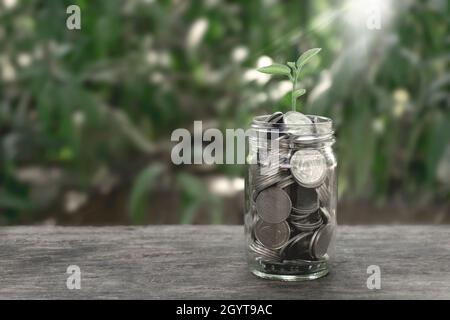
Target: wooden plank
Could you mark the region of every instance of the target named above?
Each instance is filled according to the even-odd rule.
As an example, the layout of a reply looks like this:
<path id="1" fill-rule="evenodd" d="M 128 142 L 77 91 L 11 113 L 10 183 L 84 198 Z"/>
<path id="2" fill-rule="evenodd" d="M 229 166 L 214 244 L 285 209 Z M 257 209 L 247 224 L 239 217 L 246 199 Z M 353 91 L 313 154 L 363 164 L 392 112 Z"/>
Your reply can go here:
<path id="1" fill-rule="evenodd" d="M 91 298 L 186 299 L 364 299 L 372 298 L 450 299 L 450 226 L 344 226 L 339 228 L 334 269 L 327 277 L 310 282 L 289 283 L 259 279 L 249 273 L 245 260 L 243 226 L 151 226 L 146 227 L 67 228 L 35 227 L 16 227 L 0 229 L 0 298 L 6 299 L 29 298 L 87 299 Z M 82 271 L 81 290 L 68 290 L 66 286 L 66 270 L 69 265 L 78 265 Z M 369 265 L 379 265 L 382 273 L 382 288 L 378 290 L 367 290 L 366 281 L 369 276 L 366 272 Z"/>

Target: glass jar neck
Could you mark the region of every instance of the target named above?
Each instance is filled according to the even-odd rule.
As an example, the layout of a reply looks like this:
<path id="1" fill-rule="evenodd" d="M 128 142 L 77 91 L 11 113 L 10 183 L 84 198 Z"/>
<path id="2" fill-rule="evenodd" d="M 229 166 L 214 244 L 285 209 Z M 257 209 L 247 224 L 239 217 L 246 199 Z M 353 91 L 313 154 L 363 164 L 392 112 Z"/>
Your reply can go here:
<path id="1" fill-rule="evenodd" d="M 270 140 L 270 143 L 276 142 L 282 146 L 295 148 L 297 146 L 310 146 L 323 147 L 330 146 L 335 142 L 334 135 L 333 124 L 331 119 L 326 117 L 311 115 L 305 115 L 311 121 L 310 123 L 292 124 L 267 122 L 268 115 L 264 115 L 255 117 L 251 125 L 252 136 L 254 140 L 258 145 L 268 143 Z M 268 144 L 267 148 L 271 148 Z"/>

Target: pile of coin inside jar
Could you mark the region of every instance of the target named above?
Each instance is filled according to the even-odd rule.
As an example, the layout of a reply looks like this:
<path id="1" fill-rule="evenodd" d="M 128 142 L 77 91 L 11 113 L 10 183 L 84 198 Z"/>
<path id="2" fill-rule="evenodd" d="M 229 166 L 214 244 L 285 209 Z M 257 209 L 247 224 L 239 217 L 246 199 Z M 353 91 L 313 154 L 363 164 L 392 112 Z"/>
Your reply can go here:
<path id="1" fill-rule="evenodd" d="M 250 163 L 248 184 L 250 205 L 246 225 L 250 238 L 248 248 L 260 263 L 273 269 L 277 264 L 283 266 L 283 262 L 298 261 L 325 261 L 330 243 L 334 235 L 335 225 L 334 211 L 330 206 L 330 191 L 333 187 L 336 163 L 333 154 L 320 147 L 320 126 L 314 126 L 314 117 L 304 115 L 298 112 L 291 111 L 286 113 L 277 112 L 264 118 L 265 123 L 278 125 L 280 134 L 275 134 L 269 130 L 258 136 L 253 146 L 255 161 Z M 275 139 L 277 148 L 271 148 L 271 144 Z"/>

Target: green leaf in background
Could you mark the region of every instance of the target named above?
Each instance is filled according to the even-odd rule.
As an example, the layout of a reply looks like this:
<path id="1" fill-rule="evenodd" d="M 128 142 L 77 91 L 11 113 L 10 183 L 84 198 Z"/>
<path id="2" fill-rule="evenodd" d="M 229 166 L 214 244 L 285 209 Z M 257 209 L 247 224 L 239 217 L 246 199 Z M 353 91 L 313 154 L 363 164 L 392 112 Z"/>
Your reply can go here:
<path id="1" fill-rule="evenodd" d="M 293 70 L 297 69 L 296 68 L 296 66 L 295 62 L 287 62 L 287 65 Z"/>
<path id="2" fill-rule="evenodd" d="M 313 48 L 315 49 L 311 49 L 303 53 L 299 58 L 296 64 L 299 69 L 303 67 L 310 59 L 321 51 L 321 48 Z"/>
<path id="3" fill-rule="evenodd" d="M 215 224 L 222 224 L 223 222 L 224 213 L 223 202 L 219 197 L 215 196 L 210 199 L 209 203 L 211 207 L 211 215 L 212 223 Z"/>
<path id="4" fill-rule="evenodd" d="M 181 190 L 182 196 L 182 207 L 180 213 L 180 224 L 188 224 L 192 223 L 195 218 L 197 213 L 208 194 L 206 187 L 200 179 L 190 174 L 182 173 L 177 176 L 177 184 Z"/>
<path id="5" fill-rule="evenodd" d="M 192 224 L 198 213 L 202 207 L 207 207 L 209 212 L 211 213 L 211 222 L 214 224 L 222 223 L 223 219 L 223 204 L 221 199 L 215 195 L 211 194 L 202 180 L 192 174 L 180 173 L 177 177 L 177 182 L 182 194 L 182 206 L 180 212 L 180 224 Z"/>
<path id="6" fill-rule="evenodd" d="M 131 192 L 129 203 L 129 211 L 131 218 L 132 224 L 141 224 L 145 223 L 148 206 L 150 192 L 157 186 L 159 180 L 158 179 L 164 170 L 164 166 L 158 163 L 150 165 L 138 174 L 133 185 Z"/>
<path id="7" fill-rule="evenodd" d="M 293 92 L 295 93 L 293 93 L 295 98 L 299 98 L 300 97 L 306 93 L 306 90 L 304 89 L 298 89 Z"/>
<path id="8" fill-rule="evenodd" d="M 291 71 L 287 66 L 280 64 L 272 64 L 272 65 L 256 69 L 260 72 L 268 74 L 277 75 L 290 75 Z"/>
<path id="9" fill-rule="evenodd" d="M 196 216 L 199 209 L 200 209 L 201 203 L 200 201 L 193 201 L 185 206 L 182 210 L 181 216 L 180 219 L 180 224 L 192 224 L 193 221 Z"/>
<path id="10" fill-rule="evenodd" d="M 15 195 L 11 193 L 0 191 L 0 207 L 5 208 L 16 210 L 28 210 L 33 209 L 33 203 L 29 200 L 24 197 L 19 195 Z"/>

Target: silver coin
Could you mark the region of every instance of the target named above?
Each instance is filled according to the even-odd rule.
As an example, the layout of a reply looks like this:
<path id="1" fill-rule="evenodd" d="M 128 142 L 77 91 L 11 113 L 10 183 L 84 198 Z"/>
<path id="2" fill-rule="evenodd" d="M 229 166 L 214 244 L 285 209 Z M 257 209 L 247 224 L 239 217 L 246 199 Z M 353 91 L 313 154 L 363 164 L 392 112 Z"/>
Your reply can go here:
<path id="1" fill-rule="evenodd" d="M 287 219 L 291 211 L 292 206 L 291 201 L 287 193 L 281 189 L 277 187 L 272 187 L 265 189 L 259 193 L 256 199 L 256 207 L 258 215 L 266 222 L 271 223 L 280 223 Z"/>
<path id="2" fill-rule="evenodd" d="M 292 176 L 293 175 L 290 175 L 286 177 L 279 181 L 279 182 L 275 185 L 281 189 L 284 189 L 294 184 L 295 182 L 295 181 Z"/>
<path id="3" fill-rule="evenodd" d="M 313 188 L 321 185 L 326 177 L 327 170 L 326 161 L 324 157 L 320 151 L 311 149 L 301 149 L 294 153 L 290 160 L 291 170 L 294 177 L 299 184 L 305 187 Z"/>
<path id="4" fill-rule="evenodd" d="M 317 229 L 323 225 L 323 221 L 322 216 L 319 215 L 319 216 L 314 219 L 316 220 L 306 219 L 290 219 L 290 221 L 291 225 L 295 227 L 298 231 L 312 231 Z"/>
<path id="5" fill-rule="evenodd" d="M 311 237 L 313 233 L 309 232 L 310 233 L 301 233 L 290 239 L 280 250 L 280 254 L 282 258 L 287 260 L 304 259 L 308 259 L 309 257 L 308 245 Z"/>
<path id="6" fill-rule="evenodd" d="M 283 113 L 281 112 L 276 112 L 271 115 L 270 115 L 266 118 L 266 122 L 271 123 L 278 123 L 283 117 Z"/>
<path id="7" fill-rule="evenodd" d="M 310 216 L 313 212 L 309 212 L 305 213 L 301 212 L 298 212 L 296 208 L 292 208 L 292 211 L 290 215 L 290 219 L 297 220 L 301 220 L 309 218 Z"/>
<path id="8" fill-rule="evenodd" d="M 298 213 L 293 210 L 289 218 L 293 220 L 305 222 L 317 221 L 319 219 L 320 215 L 317 210 L 313 212 L 305 213 Z"/>
<path id="9" fill-rule="evenodd" d="M 265 171 L 259 174 L 255 175 L 253 181 L 254 181 L 254 185 L 257 185 L 274 178 L 280 178 L 281 175 L 279 171 L 275 171 L 271 170 L 272 171 Z"/>
<path id="10" fill-rule="evenodd" d="M 292 126 L 299 125 L 304 125 L 313 124 L 312 120 L 305 115 L 299 112 L 293 111 L 289 111 L 284 114 L 283 122 L 287 125 L 294 125 Z"/>
<path id="11" fill-rule="evenodd" d="M 266 248 L 273 249 L 278 249 L 282 247 L 289 240 L 290 236 L 290 229 L 289 224 L 285 221 L 278 223 L 268 223 L 260 219 L 255 226 L 255 236 L 257 240 L 263 244 Z"/>
<path id="12" fill-rule="evenodd" d="M 319 213 L 321 216 L 324 224 L 328 224 L 331 223 L 331 219 L 332 219 L 331 215 L 327 208 L 323 207 L 322 206 L 319 210 Z"/>
<path id="13" fill-rule="evenodd" d="M 306 188 L 299 185 L 293 190 L 293 206 L 298 213 L 305 213 L 305 214 L 313 212 L 317 210 L 319 206 L 319 202 L 318 195 L 316 189 L 312 188 Z"/>
<path id="14" fill-rule="evenodd" d="M 313 258 L 319 259 L 325 256 L 327 252 L 329 246 L 334 235 L 334 225 L 330 224 L 325 225 L 315 232 L 311 240 L 309 248 L 310 254 Z"/>
<path id="15" fill-rule="evenodd" d="M 278 124 L 283 124 L 283 113 L 279 112 L 275 112 L 275 113 L 269 116 L 266 121 L 270 124 L 270 128 L 267 132 L 266 139 L 274 141 L 272 140 L 278 139 L 286 134 L 279 129 L 283 128 Z"/>
<path id="16" fill-rule="evenodd" d="M 277 174 L 266 177 L 259 180 L 255 182 L 255 189 L 258 193 L 280 182 L 281 180 L 282 182 L 285 177 L 286 179 L 286 173 L 277 173 Z"/>
<path id="17" fill-rule="evenodd" d="M 255 181 L 261 181 L 269 178 L 272 176 L 278 175 L 280 172 L 281 171 L 277 169 L 279 168 L 269 168 L 271 167 L 264 168 L 261 166 L 258 171 L 258 172 L 253 174 L 253 177 Z"/>
<path id="18" fill-rule="evenodd" d="M 323 183 L 322 185 L 317 188 L 317 192 L 319 196 L 319 200 L 321 205 L 326 207 L 329 205 L 330 201 L 330 193 L 328 189 L 328 185 L 327 183 Z"/>
<path id="19" fill-rule="evenodd" d="M 253 184 L 256 190 L 261 191 L 281 181 L 288 176 L 286 173 L 278 172 L 267 175 L 262 175 L 255 179 Z"/>
<path id="20" fill-rule="evenodd" d="M 318 207 L 314 208 L 316 209 L 302 210 L 298 209 L 294 207 L 292 209 L 292 214 L 296 216 L 305 218 L 310 216 L 312 214 L 317 211 Z"/>
<path id="21" fill-rule="evenodd" d="M 287 132 L 296 135 L 308 135 L 308 136 L 313 134 L 314 127 L 313 123 L 310 118 L 303 114 L 299 112 L 293 111 L 289 111 L 284 114 L 283 121 L 287 128 Z"/>
<path id="22" fill-rule="evenodd" d="M 258 174 L 260 178 L 264 178 L 268 176 L 276 174 L 280 171 L 281 171 L 278 164 L 274 163 L 270 163 L 270 164 L 260 166 Z"/>
<path id="23" fill-rule="evenodd" d="M 272 250 L 264 247 L 257 239 L 256 241 L 252 241 L 249 246 L 249 249 L 253 252 L 266 260 L 271 261 L 280 261 L 281 259 L 279 254 L 276 250 Z"/>

